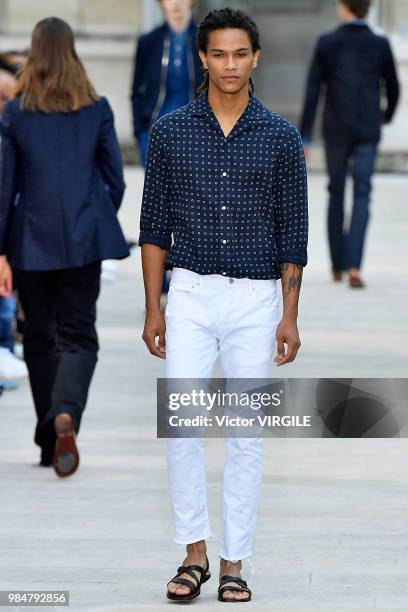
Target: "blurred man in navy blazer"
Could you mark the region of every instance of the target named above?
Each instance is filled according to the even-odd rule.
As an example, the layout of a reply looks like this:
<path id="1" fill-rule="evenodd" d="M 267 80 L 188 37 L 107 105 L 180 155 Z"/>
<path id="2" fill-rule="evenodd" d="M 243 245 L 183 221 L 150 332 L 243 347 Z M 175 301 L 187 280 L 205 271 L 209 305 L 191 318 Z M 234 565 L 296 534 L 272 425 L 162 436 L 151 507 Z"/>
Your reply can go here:
<path id="1" fill-rule="evenodd" d="M 365 287 L 360 272 L 365 237 L 369 216 L 369 203 L 372 177 L 382 125 L 390 122 L 394 114 L 399 96 L 399 85 L 393 55 L 387 38 L 376 34 L 370 29 L 365 19 L 369 12 L 371 0 L 338 0 L 338 12 L 342 25 L 333 31 L 320 37 L 317 42 L 308 78 L 302 119 L 300 128 L 307 155 L 312 133 L 312 129 L 322 85 L 326 86 L 323 129 L 329 184 L 328 230 L 333 277 L 334 281 L 342 281 L 342 271 L 348 271 L 350 287 L 357 288 Z M 352 215 L 348 231 L 344 230 L 344 197 L 347 169 L 351 161 L 354 184 L 354 198 Z M 382 108 L 381 101 L 383 87 L 386 95 L 386 107 Z"/>
<path id="2" fill-rule="evenodd" d="M 159 118 L 185 105 L 196 97 L 198 88 L 204 77 L 195 40 L 197 27 L 192 18 L 192 7 L 195 0 L 159 0 L 165 19 L 164 24 L 139 38 L 135 59 L 131 98 L 132 102 L 134 134 L 139 146 L 141 163 L 145 167 L 149 135 L 152 124 Z M 161 304 L 165 307 L 169 285 L 169 273 L 164 273 Z"/>
<path id="3" fill-rule="evenodd" d="M 152 123 L 160 117 L 185 105 L 196 97 L 196 90 L 203 80 L 203 73 L 195 41 L 197 26 L 192 17 L 193 0 L 159 0 L 165 19 L 164 24 L 139 38 L 136 52 L 131 96 L 135 137 L 138 142 L 142 164 L 145 166 L 146 160 L 148 137 Z"/>

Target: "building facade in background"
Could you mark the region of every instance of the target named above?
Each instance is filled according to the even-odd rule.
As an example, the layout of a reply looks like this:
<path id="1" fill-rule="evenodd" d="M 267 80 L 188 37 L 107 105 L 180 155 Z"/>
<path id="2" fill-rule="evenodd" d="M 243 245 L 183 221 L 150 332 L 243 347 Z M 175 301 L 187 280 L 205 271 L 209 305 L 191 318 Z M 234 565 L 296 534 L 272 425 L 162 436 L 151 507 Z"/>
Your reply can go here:
<path id="1" fill-rule="evenodd" d="M 27 0 L 0 0 L 0 50 L 26 48 L 29 43 L 29 35 L 33 26 L 39 19 L 52 15 L 66 19 L 77 33 L 77 48 L 99 92 L 108 96 L 115 111 L 119 136 L 125 148 L 133 147 L 129 94 L 133 60 L 137 35 L 161 23 L 160 11 L 156 0 L 57 0 L 37 0 L 33 4 Z M 231 3 L 220 0 L 198 0 L 195 14 L 199 20 L 209 10 L 229 5 L 247 11 L 260 26 L 263 58 L 255 75 L 256 92 L 269 107 L 297 124 L 303 98 L 306 74 L 316 37 L 323 32 L 336 26 L 336 0 L 235 0 Z M 408 130 L 408 0 L 376 0 L 370 15 L 371 26 L 387 33 L 390 37 L 397 60 L 402 88 L 402 97 L 394 123 L 385 129 L 382 144 L 382 151 L 398 154 L 408 153 L 407 136 Z"/>

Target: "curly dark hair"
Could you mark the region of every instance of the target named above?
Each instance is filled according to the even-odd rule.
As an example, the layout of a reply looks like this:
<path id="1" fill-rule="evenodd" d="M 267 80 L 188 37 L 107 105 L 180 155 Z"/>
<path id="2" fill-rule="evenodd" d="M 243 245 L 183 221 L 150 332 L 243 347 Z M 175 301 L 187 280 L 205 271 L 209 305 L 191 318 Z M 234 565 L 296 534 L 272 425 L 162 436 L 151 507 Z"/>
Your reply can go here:
<path id="1" fill-rule="evenodd" d="M 371 4 L 371 0 L 340 0 L 340 2 L 346 6 L 351 12 L 359 18 L 365 18 L 369 11 Z"/>
<path id="2" fill-rule="evenodd" d="M 257 26 L 251 18 L 243 12 L 239 10 L 235 10 L 228 7 L 226 8 L 209 12 L 199 25 L 196 37 L 196 43 L 199 50 L 205 53 L 207 52 L 209 34 L 213 31 L 221 29 L 232 28 L 241 29 L 247 32 L 250 39 L 253 53 L 261 48 L 260 43 L 260 34 Z M 208 70 L 205 70 L 204 80 L 197 90 L 200 93 L 207 90 L 209 85 L 209 77 Z M 254 84 L 252 78 L 250 80 L 250 90 L 254 94 Z"/>

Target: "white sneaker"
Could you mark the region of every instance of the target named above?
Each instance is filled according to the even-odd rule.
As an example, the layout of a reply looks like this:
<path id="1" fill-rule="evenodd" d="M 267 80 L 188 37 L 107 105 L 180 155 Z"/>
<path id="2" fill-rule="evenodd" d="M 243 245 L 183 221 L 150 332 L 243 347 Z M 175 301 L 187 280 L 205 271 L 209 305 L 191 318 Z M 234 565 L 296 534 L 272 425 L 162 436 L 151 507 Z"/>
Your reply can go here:
<path id="1" fill-rule="evenodd" d="M 0 347 L 0 380 L 14 380 L 28 376 L 28 372 L 26 364 L 18 358 L 9 350 L 3 347 Z"/>
<path id="2" fill-rule="evenodd" d="M 102 282 L 113 282 L 116 280 L 117 270 L 117 266 L 115 260 L 104 260 L 102 263 L 101 278 Z"/>

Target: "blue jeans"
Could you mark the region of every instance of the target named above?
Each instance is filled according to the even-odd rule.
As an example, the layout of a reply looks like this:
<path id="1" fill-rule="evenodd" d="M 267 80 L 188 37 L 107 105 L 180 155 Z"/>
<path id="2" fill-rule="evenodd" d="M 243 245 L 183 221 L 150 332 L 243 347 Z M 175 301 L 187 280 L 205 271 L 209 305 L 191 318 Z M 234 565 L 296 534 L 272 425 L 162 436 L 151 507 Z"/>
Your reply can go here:
<path id="1" fill-rule="evenodd" d="M 377 143 L 332 143 L 326 140 L 325 145 L 326 160 L 329 177 L 329 200 L 327 224 L 328 226 L 329 244 L 333 271 L 340 271 L 355 268 L 360 269 L 362 260 L 365 236 L 369 218 L 369 207 L 371 188 L 371 179 L 373 174 L 377 151 Z M 344 229 L 344 199 L 346 180 L 349 163 L 351 167 L 351 172 L 354 184 L 352 216 L 348 230 Z"/>
<path id="2" fill-rule="evenodd" d="M 8 298 L 0 296 L 0 347 L 6 348 L 13 352 L 14 352 L 14 336 L 13 325 L 16 309 L 16 302 L 14 297 Z"/>

